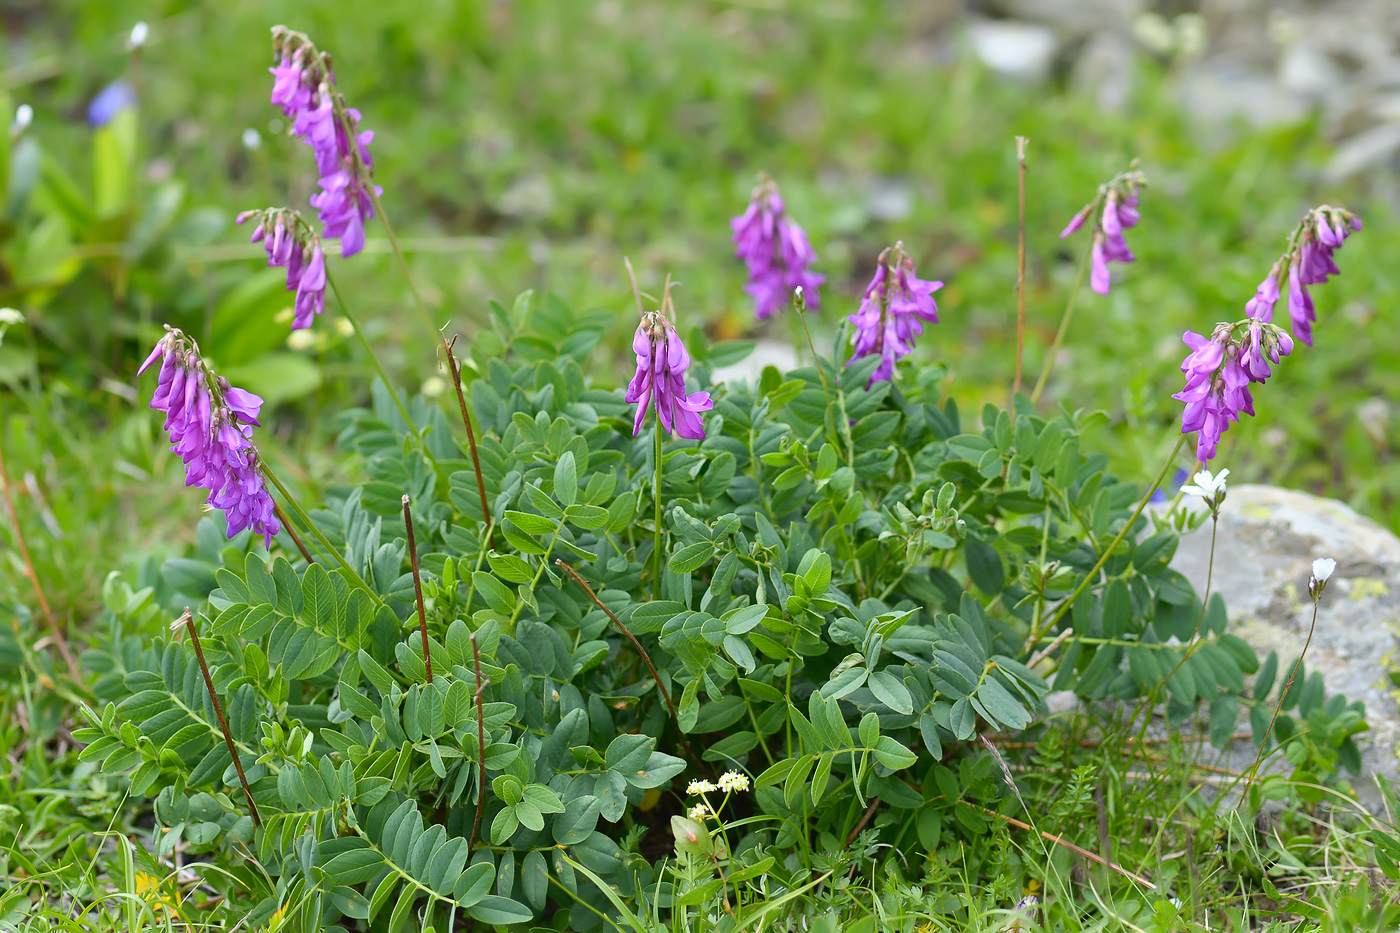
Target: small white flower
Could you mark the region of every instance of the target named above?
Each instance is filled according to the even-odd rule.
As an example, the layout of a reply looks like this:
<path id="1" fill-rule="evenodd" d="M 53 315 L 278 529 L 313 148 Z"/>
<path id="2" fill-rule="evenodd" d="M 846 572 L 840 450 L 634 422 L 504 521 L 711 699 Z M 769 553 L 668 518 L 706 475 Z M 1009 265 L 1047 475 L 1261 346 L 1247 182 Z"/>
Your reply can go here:
<path id="1" fill-rule="evenodd" d="M 688 814 L 689 818 L 697 822 L 703 822 L 709 815 L 709 809 L 703 804 L 699 804 L 689 809 Z"/>
<path id="2" fill-rule="evenodd" d="M 0 309 L 0 325 L 17 325 L 23 323 L 25 319 L 24 315 L 16 309 L 4 307 Z"/>
<path id="3" fill-rule="evenodd" d="M 1333 573 L 1336 567 L 1336 561 L 1330 558 L 1319 558 L 1314 560 L 1312 567 L 1312 573 L 1314 578 L 1320 583 L 1325 584 Z"/>
<path id="4" fill-rule="evenodd" d="M 719 789 L 727 792 L 740 792 L 749 790 L 750 784 L 748 776 L 738 771 L 727 771 L 718 778 Z"/>
<path id="5" fill-rule="evenodd" d="M 1182 485 L 1181 491 L 1185 494 L 1196 496 L 1209 500 L 1216 498 L 1218 494 L 1226 492 L 1226 479 L 1230 472 L 1228 468 L 1222 470 L 1217 474 L 1213 474 L 1210 470 L 1204 469 L 1196 473 L 1193 478 L 1193 484 Z"/>
<path id="6" fill-rule="evenodd" d="M 256 128 L 248 127 L 241 133 L 241 141 L 245 148 L 251 151 L 260 148 L 262 141 L 262 136 Z"/>
<path id="7" fill-rule="evenodd" d="M 149 35 L 149 28 L 147 23 L 143 21 L 138 21 L 132 28 L 129 36 L 127 45 L 128 49 L 133 50 L 142 48 L 145 44 Z"/>
<path id="8" fill-rule="evenodd" d="M 708 780 L 700 779 L 690 781 L 687 790 L 687 795 L 696 795 L 713 792 L 717 790 L 717 786 Z"/>
<path id="9" fill-rule="evenodd" d="M 27 129 L 31 124 L 33 120 L 33 109 L 31 105 L 27 104 L 21 104 L 16 110 L 10 129 L 12 137 L 17 137 Z"/>

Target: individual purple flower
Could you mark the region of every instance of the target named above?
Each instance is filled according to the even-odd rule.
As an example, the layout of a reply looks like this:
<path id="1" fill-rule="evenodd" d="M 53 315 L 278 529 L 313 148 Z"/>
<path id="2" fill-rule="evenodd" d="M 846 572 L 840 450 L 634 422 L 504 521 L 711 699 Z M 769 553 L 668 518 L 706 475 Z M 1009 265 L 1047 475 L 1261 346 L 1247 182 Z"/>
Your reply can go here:
<path id="1" fill-rule="evenodd" d="M 263 242 L 269 265 L 287 268 L 286 289 L 296 293 L 292 331 L 309 328 L 324 308 L 327 279 L 321 240 L 297 212 L 283 209 L 242 212 L 235 220 L 239 225 L 256 218 L 258 222 L 251 236 L 251 243 Z"/>
<path id="2" fill-rule="evenodd" d="M 808 307 L 815 309 L 820 305 L 819 288 L 826 276 L 809 270 L 817 258 L 803 229 L 786 214 L 783 200 L 775 183 L 765 176 L 753 193 L 751 202 L 745 212 L 731 220 L 736 257 L 746 262 L 749 276 L 745 291 L 754 297 L 757 316 L 762 320 L 775 314 L 783 307 L 794 290 L 801 287 L 807 296 Z"/>
<path id="3" fill-rule="evenodd" d="M 105 86 L 91 101 L 87 113 L 87 119 L 90 126 L 95 129 L 105 126 L 114 120 L 122 110 L 136 107 L 137 101 L 133 86 L 127 81 L 119 79 Z"/>
<path id="4" fill-rule="evenodd" d="M 626 391 L 625 400 L 629 403 L 637 403 L 634 425 L 634 437 L 639 434 L 648 408 L 655 403 L 659 426 L 676 435 L 693 440 L 703 440 L 706 435 L 701 413 L 711 410 L 714 404 L 709 392 L 686 393 L 684 375 L 691 363 L 690 357 L 673 323 L 660 311 L 644 312 L 634 336 L 633 345 L 637 363 L 637 370 Z"/>
<path id="5" fill-rule="evenodd" d="M 1139 192 L 1148 182 L 1141 171 L 1131 170 L 1101 186 L 1094 200 L 1077 212 L 1060 234 L 1063 240 L 1083 227 L 1097 213 L 1091 249 L 1091 267 L 1090 282 L 1092 290 L 1100 294 L 1108 294 L 1110 286 L 1109 262 L 1129 263 L 1136 260 L 1124 237 L 1123 231 L 1134 226 L 1140 221 Z"/>
<path id="6" fill-rule="evenodd" d="M 166 413 L 163 429 L 169 433 L 172 452 L 178 453 L 184 462 L 187 485 L 208 490 L 207 505 L 224 510 L 229 538 L 248 528 L 263 536 L 267 548 L 280 529 L 273 500 L 266 489 L 251 439 L 263 399 L 231 384 L 209 371 L 193 341 L 178 330 L 167 326 L 167 332 L 137 372 L 145 372 L 159 357 L 162 361 L 157 385 L 150 406 Z"/>
<path id="7" fill-rule="evenodd" d="M 1282 270 L 1288 269 L 1288 308 L 1292 330 L 1297 338 L 1307 345 L 1312 345 L 1312 326 L 1316 319 L 1315 306 L 1307 286 L 1325 283 L 1329 276 L 1339 274 L 1333 255 L 1351 233 L 1361 229 L 1361 220 L 1346 210 L 1323 205 L 1310 211 L 1290 235 L 1287 249 L 1246 306 L 1248 317 L 1267 322 L 1272 319 L 1273 306 L 1280 299 Z"/>
<path id="8" fill-rule="evenodd" d="M 932 294 L 943 286 L 942 281 L 926 281 L 918 279 L 912 259 L 904 252 L 901 242 L 881 253 L 877 270 L 863 297 L 859 310 L 847 318 L 857 328 L 853 340 L 853 354 L 847 362 L 848 366 L 857 359 L 878 353 L 882 358 L 867 384 L 867 388 L 876 381 L 892 380 L 896 361 L 913 350 L 913 338 L 923 333 L 923 322 L 938 323 L 937 307 Z"/>
<path id="9" fill-rule="evenodd" d="M 349 257 L 364 249 L 364 221 L 373 217 L 374 200 L 383 190 L 371 182 L 372 159 L 368 148 L 374 137 L 373 131 L 359 131 L 360 111 L 347 106 L 335 87 L 329 57 L 318 50 L 305 35 L 277 27 L 273 31 L 278 64 L 269 69 L 275 78 L 270 102 L 280 107 L 291 122 L 291 131 L 312 148 L 319 173 L 320 191 L 310 197 L 311 206 L 317 208 L 325 239 L 340 239 L 342 257 Z"/>
<path id="10" fill-rule="evenodd" d="M 1248 386 L 1253 383 L 1262 383 L 1272 374 L 1268 362 L 1276 363 L 1291 352 L 1293 343 L 1287 333 L 1271 323 L 1248 319 L 1238 323 L 1217 325 L 1210 338 L 1188 331 L 1182 336 L 1190 351 L 1181 366 L 1186 382 L 1184 389 L 1172 397 L 1184 403 L 1182 433 L 1198 433 L 1197 458 L 1203 465 L 1215 457 L 1221 437 L 1242 414 L 1254 415 L 1253 398 Z"/>

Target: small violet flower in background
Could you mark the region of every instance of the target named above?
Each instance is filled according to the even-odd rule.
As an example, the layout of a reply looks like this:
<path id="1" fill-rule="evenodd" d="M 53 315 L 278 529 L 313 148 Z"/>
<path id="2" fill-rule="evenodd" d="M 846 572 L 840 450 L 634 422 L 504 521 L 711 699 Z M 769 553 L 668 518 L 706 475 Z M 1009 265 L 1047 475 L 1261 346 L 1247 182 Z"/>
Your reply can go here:
<path id="1" fill-rule="evenodd" d="M 1252 319 L 1266 323 L 1272 320 L 1273 307 L 1281 298 L 1283 273 L 1287 270 L 1288 307 L 1293 335 L 1307 345 L 1312 346 L 1312 326 L 1316 318 L 1314 303 L 1307 286 L 1325 283 L 1330 275 L 1340 274 L 1332 256 L 1350 234 L 1363 228 L 1360 219 L 1344 209 L 1323 205 L 1310 211 L 1289 237 L 1288 248 L 1258 287 L 1255 295 L 1246 305 L 1246 315 Z"/>
<path id="2" fill-rule="evenodd" d="M 807 268 L 815 262 L 816 256 L 803 229 L 786 214 L 784 202 L 774 182 L 764 175 L 746 211 L 731 220 L 736 257 L 746 262 L 749 276 L 745 291 L 754 297 L 758 319 L 765 319 L 779 312 L 794 289 L 803 288 L 809 308 L 816 309 L 820 303 L 819 288 L 826 277 Z"/>
<path id="3" fill-rule="evenodd" d="M 203 362 L 196 344 L 177 329 L 167 327 L 167 332 L 137 372 L 144 372 L 160 357 L 162 366 L 150 407 L 167 413 L 163 427 L 170 435 L 172 451 L 180 454 L 185 464 L 186 484 L 208 490 L 207 505 L 224 510 L 229 538 L 248 528 L 263 536 L 266 548 L 280 530 L 274 503 L 264 484 L 251 438 L 263 399 L 214 375 Z"/>
<path id="4" fill-rule="evenodd" d="M 327 57 L 315 47 L 305 35 L 275 26 L 273 33 L 278 64 L 268 70 L 275 76 L 270 102 L 280 107 L 291 122 L 292 133 L 312 147 L 319 172 L 321 191 L 311 196 L 310 204 L 318 209 L 325 239 L 340 239 L 342 257 L 349 257 L 364 249 L 364 221 L 373 217 L 373 201 L 382 191 L 371 179 L 372 160 L 368 148 L 374 137 L 373 131 L 359 131 L 360 111 L 346 106 L 341 96 L 334 91 L 334 77 Z"/>
<path id="5" fill-rule="evenodd" d="M 692 361 L 673 323 L 660 311 L 644 312 L 634 337 L 633 348 L 636 355 L 637 371 L 627 387 L 625 401 L 638 404 L 634 425 L 634 437 L 639 434 L 648 408 L 654 401 L 660 427 L 684 438 L 700 440 L 706 437 L 701 413 L 712 409 L 714 404 L 709 392 L 685 393 L 684 375 Z"/>
<path id="6" fill-rule="evenodd" d="M 1105 295 L 1109 293 L 1110 283 L 1109 262 L 1133 262 L 1135 258 L 1124 237 L 1123 231 L 1136 225 L 1140 219 L 1138 208 L 1140 190 L 1148 184 L 1145 175 L 1138 170 L 1130 170 L 1101 185 L 1095 199 L 1079 211 L 1060 234 L 1062 239 L 1072 235 L 1097 213 L 1091 248 L 1091 263 L 1090 280 L 1092 291 Z"/>
<path id="7" fill-rule="evenodd" d="M 267 209 L 243 212 L 235 219 L 239 225 L 256 218 L 257 224 L 249 240 L 264 244 L 269 265 L 287 268 L 286 290 L 296 292 L 292 331 L 310 327 L 316 317 L 323 311 L 327 284 L 324 256 L 319 238 L 297 212 L 284 209 Z"/>
<path id="8" fill-rule="evenodd" d="M 95 129 L 103 127 L 112 122 L 122 110 L 135 107 L 137 102 L 134 90 L 131 84 L 124 80 L 119 79 L 107 85 L 90 102 L 87 113 L 87 119 L 90 126 Z"/>
<path id="9" fill-rule="evenodd" d="M 847 362 L 848 366 L 857 359 L 877 353 L 883 358 L 868 382 L 892 380 L 896 361 L 912 351 L 914 337 L 923 333 L 923 322 L 938 323 L 937 307 L 932 295 L 944 285 L 941 281 L 926 281 L 918 279 L 913 263 L 900 242 L 880 253 L 878 269 L 865 292 L 859 311 L 847 318 L 856 327 L 852 356 Z"/>

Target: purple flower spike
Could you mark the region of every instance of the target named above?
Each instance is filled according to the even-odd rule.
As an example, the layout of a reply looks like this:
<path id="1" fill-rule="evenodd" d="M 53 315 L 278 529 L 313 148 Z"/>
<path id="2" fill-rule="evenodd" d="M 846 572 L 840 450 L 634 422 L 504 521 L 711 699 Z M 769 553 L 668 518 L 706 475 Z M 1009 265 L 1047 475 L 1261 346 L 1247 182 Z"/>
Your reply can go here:
<path id="1" fill-rule="evenodd" d="M 263 401 L 260 397 L 230 384 L 207 369 L 196 346 L 181 331 L 167 327 L 167 332 L 141 367 L 142 372 L 159 356 L 163 363 L 150 407 L 165 412 L 164 429 L 169 432 L 172 452 L 178 453 L 184 461 L 187 485 L 208 490 L 207 505 L 224 510 L 229 538 L 249 527 L 263 536 L 267 548 L 280 529 L 273 500 L 266 489 L 250 437 Z"/>
<path id="2" fill-rule="evenodd" d="M 1254 415 L 1253 398 L 1248 385 L 1263 383 L 1271 374 L 1269 361 L 1276 363 L 1291 351 L 1293 344 L 1287 333 L 1275 325 L 1256 319 L 1248 319 L 1238 324 L 1219 324 L 1209 338 L 1189 331 L 1182 336 L 1190 351 L 1181 366 L 1186 381 L 1185 388 L 1171 397 L 1184 403 L 1182 433 L 1197 433 L 1197 457 L 1203 465 L 1216 456 L 1222 434 L 1242 415 Z"/>
<path id="3" fill-rule="evenodd" d="M 633 347 L 636 356 L 637 370 L 626 391 L 625 400 L 629 403 L 637 403 L 634 425 L 634 437 L 639 434 L 647 411 L 654 401 L 659 423 L 658 430 L 664 429 L 683 438 L 703 441 L 706 435 L 701 413 L 711 410 L 714 404 L 708 392 L 686 393 L 684 375 L 692 361 L 673 324 L 658 310 L 645 312 L 634 336 Z"/>
<path id="4" fill-rule="evenodd" d="M 1308 345 L 1312 345 L 1312 326 L 1316 319 L 1314 301 L 1308 286 L 1325 284 L 1332 275 L 1340 274 L 1333 255 L 1352 233 L 1361 229 L 1361 220 L 1344 209 L 1323 205 L 1310 211 L 1289 237 L 1288 248 L 1272 269 L 1255 296 L 1246 304 L 1246 312 L 1252 318 L 1266 322 L 1271 319 L 1273 305 L 1279 300 L 1283 270 L 1288 269 L 1288 307 L 1292 330 L 1297 339 Z"/>
<path id="5" fill-rule="evenodd" d="M 913 338 L 923 332 L 923 322 L 938 323 L 937 307 L 932 295 L 944 285 L 941 281 L 925 281 L 918 278 L 912 261 L 903 250 L 901 242 L 881 254 L 877 270 L 865 293 L 859 310 L 847 318 L 856 328 L 853 343 L 853 353 L 846 366 L 863 357 L 878 353 L 883 358 L 867 383 L 867 388 L 875 382 L 892 380 L 896 361 L 913 350 Z"/>
<path id="6" fill-rule="evenodd" d="M 1077 213 L 1059 236 L 1063 239 L 1074 233 L 1098 212 L 1091 248 L 1091 289 L 1100 295 L 1108 295 L 1110 288 L 1109 262 L 1129 263 L 1136 260 L 1124 237 L 1123 232 L 1137 225 L 1141 218 L 1138 208 L 1140 189 L 1148 184 L 1145 177 L 1140 171 L 1131 170 L 1102 185 L 1096 198 Z"/>
<path id="7" fill-rule="evenodd" d="M 765 178 L 755 190 L 750 204 L 743 214 L 731 220 L 736 257 L 746 262 L 750 277 L 744 291 L 754 297 L 757 316 L 764 320 L 780 311 L 795 288 L 802 288 L 810 308 L 816 309 L 820 303 L 819 289 L 826 277 L 809 270 L 817 258 L 805 233 L 799 225 L 786 215 L 784 203 L 774 181 Z"/>
<path id="8" fill-rule="evenodd" d="M 256 217 L 258 222 L 250 240 L 264 245 L 269 265 L 287 268 L 286 290 L 296 292 L 292 330 L 307 329 L 324 309 L 325 291 L 328 283 L 321 241 L 297 212 L 283 209 L 257 210 L 239 214 L 235 221 L 241 225 Z"/>
<path id="9" fill-rule="evenodd" d="M 310 196 L 311 205 L 318 209 L 325 239 L 340 239 L 342 257 L 352 256 L 363 249 L 365 220 L 372 218 L 374 198 L 383 193 L 371 180 L 372 159 L 368 148 L 373 139 L 373 131 L 359 131 L 360 111 L 347 106 L 339 93 L 334 90 L 335 79 L 329 64 L 329 57 L 318 51 L 306 36 L 278 27 L 274 28 L 274 43 L 280 62 L 270 69 L 275 79 L 270 102 L 281 107 L 292 124 L 292 132 L 312 148 L 318 171 L 321 191 Z"/>

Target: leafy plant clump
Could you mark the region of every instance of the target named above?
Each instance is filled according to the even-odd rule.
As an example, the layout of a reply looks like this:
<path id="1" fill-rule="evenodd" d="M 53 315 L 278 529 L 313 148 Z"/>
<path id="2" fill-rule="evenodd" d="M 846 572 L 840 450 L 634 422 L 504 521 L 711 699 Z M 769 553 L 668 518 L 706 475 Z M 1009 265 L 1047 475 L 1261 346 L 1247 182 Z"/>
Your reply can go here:
<path id="1" fill-rule="evenodd" d="M 765 370 L 757 386 L 720 386 L 704 442 L 666 441 L 660 471 L 662 573 L 655 573 L 655 465 L 648 431 L 634 441 L 621 390 L 594 388 L 583 370 L 604 318 L 527 294 L 492 316 L 504 352 L 480 359 L 470 390 L 492 523 L 482 521 L 475 478 L 442 413 L 414 399 L 415 436 L 379 384 L 373 409 L 348 412 L 340 446 L 364 458 L 365 484 L 335 491 L 310 517 L 344 564 L 323 553 L 265 555 L 247 535 L 166 568 L 174 605 L 187 596 L 262 826 L 256 828 L 191 646 L 174 638 L 118 637 L 109 653 L 87 659 L 102 671 L 85 758 L 130 775 L 133 794 L 155 796 L 162 845 L 240 862 L 239 884 L 263 893 L 254 916 L 304 928 L 399 929 L 408 917 L 465 914 L 485 924 L 526 923 L 565 909 L 572 928 L 592 929 L 621 908 L 682 910 L 721 895 L 734 909 L 810 889 L 824 877 L 805 853 L 837 851 L 862 830 L 906 853 L 935 852 L 946 834 L 972 843 L 1015 804 L 978 737 L 1038 727 L 1050 689 L 1127 704 L 1161 694 L 1174 724 L 1208 709 L 1212 742 L 1228 743 L 1241 706 L 1261 732 L 1278 659 L 1261 664 L 1246 642 L 1228 633 L 1219 596 L 1205 605 L 1169 563 L 1185 518 L 1139 515 L 1140 490 L 1108 474 L 1086 440 L 1097 416 L 988 407 L 971 431 L 952 400 L 939 402 L 943 368 L 910 369 L 901 385 L 866 383 L 879 357 L 842 367 Z M 1340 721 L 1299 767 L 1357 766 L 1358 711 L 1324 699 L 1317 674 L 1298 690 L 1301 715 Z M 684 785 L 732 770 L 752 777 L 752 793 L 735 795 L 725 826 L 690 816 Z M 425 664 L 401 501 L 410 499 L 432 675 Z M 113 592 L 118 618 L 153 612 L 149 596 Z M 695 340 L 698 378 L 735 350 Z M 679 841 L 683 868 L 664 858 Z"/>
<path id="2" fill-rule="evenodd" d="M 585 931 L 623 923 L 736 929 L 764 923 L 804 929 L 808 919 L 854 908 L 853 874 L 917 883 L 946 874 L 950 857 L 1005 886 L 1011 855 L 985 841 L 1019 822 L 1020 790 L 997 744 L 1019 731 L 1063 745 L 1045 701 L 1056 690 L 1106 712 L 1104 732 L 1145 732 L 1155 713 L 1184 728 L 1199 714 L 1214 745 L 1227 746 L 1244 714 L 1258 742 L 1283 741 L 1297 780 L 1316 783 L 1358 766 L 1362 709 L 1226 631 L 1226 608 L 1169 567 L 1180 535 L 1207 514 L 1145 507 L 1172 461 L 1147 491 L 1113 477 L 1091 439 L 1103 416 L 1067 409 L 1048 417 L 1025 394 L 968 420 L 947 393 L 948 369 L 903 359 L 938 309 L 901 245 L 887 250 L 857 315 L 856 358 L 846 361 L 847 329 L 806 368 L 763 370 L 755 385 L 714 383 L 712 371 L 748 350 L 675 331 L 669 290 L 636 331 L 637 375 L 625 391 L 590 377 L 588 362 L 614 314 L 577 310 L 556 293 L 495 306 L 464 367 L 445 338 L 440 348 L 459 393 L 464 441 L 441 408 L 376 381 L 371 408 L 346 412 L 338 445 L 365 477 L 307 510 L 252 446 L 261 400 L 218 377 L 192 340 L 172 329 L 147 361 L 162 360 L 158 400 L 191 477 L 237 507 L 258 496 L 257 524 L 225 540 L 211 518 L 201 523 L 196 557 L 167 562 L 158 585 L 137 590 L 113 576 L 104 593 L 114 624 L 107 645 L 84 658 L 96 677 L 82 757 L 153 800 L 159 850 L 208 867 L 202 881 L 277 931 L 456 929 L 532 923 Z M 320 54 L 304 35 L 279 31 L 279 87 L 307 143 L 330 152 L 337 223 L 385 222 L 365 146 Z M 336 292 L 315 227 L 261 211 L 270 262 L 286 267 L 307 327 Z M 1068 821 L 1090 793 L 1088 774 L 1075 772 L 1055 820 Z M 1253 801 L 1287 792 L 1276 778 L 1252 779 Z M 1123 224 L 1113 187 L 1094 202 Z M 1047 885 L 1051 861 L 1017 870 Z"/>

